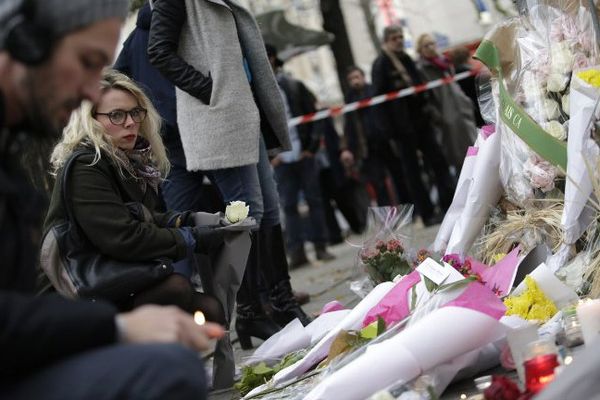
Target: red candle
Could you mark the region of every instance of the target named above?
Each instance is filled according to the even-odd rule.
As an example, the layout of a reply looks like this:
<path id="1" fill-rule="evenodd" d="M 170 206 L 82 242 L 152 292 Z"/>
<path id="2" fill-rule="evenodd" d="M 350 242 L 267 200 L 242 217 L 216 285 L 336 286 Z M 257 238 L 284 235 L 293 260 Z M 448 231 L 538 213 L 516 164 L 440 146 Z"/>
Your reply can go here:
<path id="1" fill-rule="evenodd" d="M 527 390 L 533 393 L 537 393 L 543 389 L 546 385 L 554 379 L 555 374 L 554 370 L 559 365 L 558 363 L 556 354 L 547 354 L 534 357 L 524 362 L 526 386 Z"/>

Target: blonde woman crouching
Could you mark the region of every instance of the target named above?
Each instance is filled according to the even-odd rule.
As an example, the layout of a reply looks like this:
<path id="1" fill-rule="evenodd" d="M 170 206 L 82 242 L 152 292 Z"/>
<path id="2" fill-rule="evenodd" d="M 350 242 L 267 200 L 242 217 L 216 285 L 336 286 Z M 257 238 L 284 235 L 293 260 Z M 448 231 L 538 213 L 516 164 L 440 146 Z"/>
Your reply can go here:
<path id="1" fill-rule="evenodd" d="M 218 231 L 200 232 L 192 228 L 190 213 L 169 212 L 163 213 L 157 211 L 160 203 L 159 186 L 171 168 L 160 136 L 160 117 L 148 98 L 134 82 L 124 75 L 112 70 L 106 70 L 101 81 L 101 94 L 96 104 L 85 102 L 73 113 L 60 142 L 54 149 L 50 159 L 55 172 L 59 177 L 60 170 L 75 151 L 85 150 L 84 154 L 77 157 L 70 170 L 68 180 L 69 205 L 77 224 L 88 240 L 100 253 L 121 261 L 148 261 L 167 258 L 174 261 L 174 274 L 115 305 L 121 309 L 127 309 L 148 303 L 176 305 L 187 311 L 202 309 L 209 319 L 222 323 L 223 314 L 221 305 L 213 297 L 195 292 L 190 282 L 194 260 L 193 252 L 208 253 L 223 244 L 223 234 Z M 45 231 L 66 217 L 61 192 L 61 180 L 54 187 L 48 214 L 45 221 Z M 135 217 L 127 205 L 141 204 L 152 213 L 151 223 Z"/>

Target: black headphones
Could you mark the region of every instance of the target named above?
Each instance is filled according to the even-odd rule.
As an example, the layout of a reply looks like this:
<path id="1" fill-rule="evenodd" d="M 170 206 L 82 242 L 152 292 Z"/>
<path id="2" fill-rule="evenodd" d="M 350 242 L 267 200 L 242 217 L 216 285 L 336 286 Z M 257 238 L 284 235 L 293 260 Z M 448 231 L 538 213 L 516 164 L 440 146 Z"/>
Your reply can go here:
<path id="1" fill-rule="evenodd" d="M 35 5 L 33 0 L 24 0 L 20 10 L 8 21 L 7 26 L 8 31 L 5 41 L 5 50 L 9 52 L 13 58 L 27 65 L 33 66 L 38 65 L 45 61 L 49 57 L 53 45 L 53 41 L 51 33 L 49 29 L 34 22 L 35 12 Z"/>

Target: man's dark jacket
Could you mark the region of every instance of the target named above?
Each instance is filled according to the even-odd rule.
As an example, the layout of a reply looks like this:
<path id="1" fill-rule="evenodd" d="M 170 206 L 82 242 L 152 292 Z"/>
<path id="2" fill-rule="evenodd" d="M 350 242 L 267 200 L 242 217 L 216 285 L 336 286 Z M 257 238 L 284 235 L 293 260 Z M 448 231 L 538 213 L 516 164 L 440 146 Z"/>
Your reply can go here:
<path id="1" fill-rule="evenodd" d="M 420 132 L 415 132 L 414 121 L 424 118 L 432 111 L 428 103 L 428 93 L 424 92 L 419 94 L 408 96 L 384 103 L 376 107 L 378 128 L 390 138 L 409 138 Z M 415 63 L 408 54 L 403 52 L 397 55 L 413 82 L 407 83 L 396 69 L 388 56 L 384 53 L 380 54 L 374 62 L 372 69 L 372 87 L 375 95 L 383 94 L 403 89 L 411 85 L 418 85 L 423 84 L 424 80 Z"/>
<path id="2" fill-rule="evenodd" d="M 152 13 L 151 8 L 147 2 L 139 11 L 136 23 L 136 27 L 125 41 L 113 68 L 125 74 L 142 86 L 163 119 L 162 134 L 164 143 L 167 148 L 170 162 L 175 165 L 185 167 L 185 157 L 177 125 L 175 85 L 165 77 L 150 63 L 147 52 Z"/>
<path id="3" fill-rule="evenodd" d="M 136 27 L 124 43 L 121 51 L 113 67 L 143 85 L 141 86 L 149 92 L 149 96 L 157 110 L 166 123 L 173 127 L 177 125 L 176 110 L 176 103 L 175 86 L 158 71 L 150 62 L 147 55 L 148 40 L 152 14 L 149 4 L 145 4 L 139 11 L 136 23 Z"/>
<path id="4" fill-rule="evenodd" d="M 301 81 L 292 78 L 283 74 L 278 74 L 277 80 L 285 95 L 289 105 L 291 116 L 296 117 L 313 113 L 317 111 L 315 104 L 316 98 Z M 317 152 L 320 146 L 321 135 L 317 124 L 312 123 L 302 124 L 297 126 L 298 135 L 301 142 L 302 151 L 307 151 L 313 154 Z"/>
<path id="5" fill-rule="evenodd" d="M 37 255 L 39 251 L 37 238 L 41 229 L 39 215 L 40 210 L 31 209 L 38 195 L 29 183 L 20 165 L 21 146 L 16 139 L 17 135 L 4 127 L 4 98 L 0 92 L 0 356 L 0 384 L 34 371 L 43 366 L 77 353 L 114 342 L 116 338 L 115 317 L 116 310 L 110 305 L 80 301 L 71 301 L 54 296 L 33 297 L 35 281 Z"/>
<path id="6" fill-rule="evenodd" d="M 357 157 L 364 158 L 370 154 L 376 156 L 377 151 L 382 144 L 383 140 L 383 136 L 376 123 L 377 116 L 375 107 L 366 107 L 345 115 L 344 131 L 345 143 L 345 147 Z M 346 103 L 351 103 L 376 96 L 372 85 L 368 84 L 360 91 L 353 89 L 349 90 L 346 96 Z M 364 137 L 366 148 L 366 154 L 360 154 L 364 151 L 360 140 L 360 135 Z"/>

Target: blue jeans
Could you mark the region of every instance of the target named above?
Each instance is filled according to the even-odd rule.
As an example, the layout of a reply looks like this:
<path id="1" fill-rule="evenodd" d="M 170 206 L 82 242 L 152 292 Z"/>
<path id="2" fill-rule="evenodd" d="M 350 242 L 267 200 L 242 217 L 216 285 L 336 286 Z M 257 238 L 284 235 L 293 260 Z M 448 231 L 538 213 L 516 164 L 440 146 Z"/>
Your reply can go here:
<path id="1" fill-rule="evenodd" d="M 184 165 L 173 163 L 169 176 L 162 186 L 164 199 L 169 210 L 186 211 L 205 211 L 214 212 L 216 199 L 214 197 L 203 183 L 204 175 L 218 188 L 222 199 L 226 203 L 238 200 L 246 202 L 250 208 L 249 215 L 255 218 L 259 225 L 264 224 L 265 227 L 271 227 L 279 224 L 279 200 L 272 169 L 264 142 L 261 136 L 259 151 L 259 160 L 257 164 L 210 171 L 187 171 Z"/>
<path id="2" fill-rule="evenodd" d="M 317 245 L 324 245 L 327 240 L 327 229 L 325 223 L 325 217 L 319 181 L 319 171 L 315 157 L 305 157 L 299 161 L 291 163 L 282 163 L 275 168 L 276 179 L 286 221 L 286 230 L 288 238 L 288 249 L 295 252 L 304 246 L 303 224 L 298 209 L 300 191 L 304 194 L 305 199 L 308 204 L 310 224 L 307 239 Z"/>
<path id="3" fill-rule="evenodd" d="M 42 368 L 9 384 L 4 381 L 0 387 L 0 398 L 13 400 L 42 399 L 52 400 L 77 399 L 115 400 L 120 399 L 190 399 L 201 400 L 207 398 L 206 380 L 202 361 L 195 352 L 175 344 L 148 344 L 144 345 L 116 345 L 101 347 L 67 357 Z"/>
<path id="4" fill-rule="evenodd" d="M 217 170 L 207 171 L 206 173 L 210 180 L 218 187 L 223 199 L 227 203 L 238 200 L 244 201 L 250 208 L 249 215 L 255 218 L 260 227 L 272 227 L 280 224 L 279 213 L 279 199 L 271 165 L 269 161 L 266 146 L 261 136 L 259 147 L 259 160 L 257 164 Z"/>

